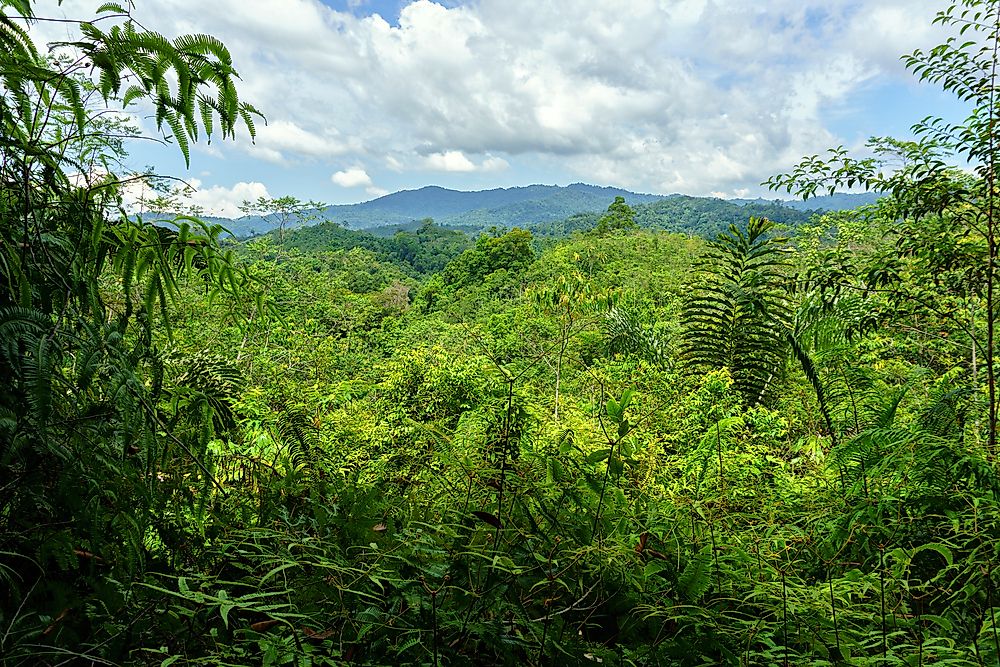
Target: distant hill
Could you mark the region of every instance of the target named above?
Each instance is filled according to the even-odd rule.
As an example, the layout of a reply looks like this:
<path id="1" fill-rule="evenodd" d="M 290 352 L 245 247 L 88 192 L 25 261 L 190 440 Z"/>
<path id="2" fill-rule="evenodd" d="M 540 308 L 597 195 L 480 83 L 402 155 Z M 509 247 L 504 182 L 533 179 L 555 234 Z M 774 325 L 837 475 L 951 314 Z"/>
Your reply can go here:
<path id="1" fill-rule="evenodd" d="M 432 218 L 442 226 L 484 229 L 494 226 L 501 227 L 527 226 L 534 223 L 557 221 L 578 212 L 603 211 L 618 196 L 622 196 L 632 205 L 658 200 L 660 195 L 642 194 L 616 188 L 577 183 L 567 186 L 536 185 L 467 192 L 432 186 L 398 192 L 359 204 L 330 206 L 322 211 L 309 224 L 331 221 L 349 229 L 362 230 L 390 227 L 414 229 L 424 218 Z M 274 228 L 273 224 L 257 215 L 218 221 L 240 239 L 266 233 Z"/>
<path id="2" fill-rule="evenodd" d="M 502 227 L 525 227 L 557 221 L 581 212 L 604 212 L 617 196 L 622 196 L 632 206 L 660 200 L 663 196 L 635 193 L 610 187 L 606 188 L 581 184 L 575 184 L 562 188 L 545 185 L 546 191 L 537 193 L 543 196 L 507 202 L 500 206 L 482 207 L 440 219 L 441 224 L 457 227 L 469 227 L 483 229 L 493 226 Z"/>
<path id="3" fill-rule="evenodd" d="M 778 223 L 792 227 L 802 224 L 821 211 L 808 209 L 802 210 L 788 206 L 783 202 L 754 201 L 743 203 L 738 201 L 699 197 L 675 196 L 638 207 L 636 211 L 636 222 L 642 227 L 661 229 L 712 238 L 728 229 L 730 225 L 744 226 L 750 217 L 764 217 Z"/>
<path id="4" fill-rule="evenodd" d="M 801 210 L 835 211 L 852 209 L 873 203 L 883 196 L 877 193 L 865 192 L 867 193 L 839 193 L 834 195 L 813 197 L 807 200 L 796 199 L 790 200 L 767 200 L 762 198 L 752 199 L 740 199 L 728 200 L 735 203 L 756 204 L 770 204 L 779 203 L 786 207 Z"/>
<path id="5" fill-rule="evenodd" d="M 642 225 L 696 232 L 704 226 L 693 220 L 679 225 L 660 220 L 667 213 L 689 215 L 691 206 L 721 210 L 728 204 L 737 212 L 741 206 L 757 207 L 749 210 L 771 210 L 778 221 L 791 216 L 787 211 L 811 212 L 852 208 L 874 201 L 876 195 L 836 195 L 832 197 L 818 197 L 804 202 L 760 199 L 725 200 L 674 195 L 659 195 L 636 193 L 617 188 L 576 183 L 566 186 L 535 185 L 467 192 L 432 186 L 398 192 L 359 204 L 331 206 L 316 214 L 307 224 L 315 224 L 330 221 L 349 229 L 368 230 L 381 235 L 386 228 L 415 230 L 423 219 L 432 218 L 441 226 L 466 229 L 475 232 L 493 227 L 508 228 L 517 227 L 556 230 L 569 218 L 577 215 L 602 212 L 620 195 L 633 207 L 662 206 L 641 220 Z M 213 218 L 240 239 L 263 234 L 273 230 L 275 224 L 257 215 L 230 220 Z"/>
<path id="6" fill-rule="evenodd" d="M 282 245 L 307 252 L 349 250 L 360 248 L 370 251 L 381 261 L 393 264 L 407 274 L 414 276 L 427 275 L 442 270 L 449 261 L 458 255 L 472 244 L 471 239 L 463 232 L 445 228 L 428 221 L 422 222 L 412 229 L 397 227 L 392 235 L 377 235 L 364 231 L 347 229 L 335 222 L 326 221 L 319 224 L 290 231 L 285 237 Z"/>
<path id="7" fill-rule="evenodd" d="M 801 210 L 787 206 L 780 202 L 757 200 L 742 203 L 738 200 L 672 195 L 655 201 L 634 206 L 636 213 L 635 220 L 639 227 L 685 233 L 711 238 L 728 229 L 730 224 L 744 225 L 749 217 L 764 217 L 791 227 L 807 222 L 813 215 L 823 212 L 818 210 Z M 529 229 L 538 236 L 551 237 L 562 237 L 577 231 L 584 231 L 596 227 L 601 212 L 578 213 L 556 222 L 528 225 Z"/>
<path id="8" fill-rule="evenodd" d="M 329 207 L 322 215 L 327 219 L 335 221 L 349 228 L 360 229 L 402 224 L 429 217 L 442 225 L 480 228 L 525 226 L 532 223 L 555 221 L 579 212 L 604 210 L 618 196 L 623 196 L 632 205 L 660 199 L 659 195 L 639 194 L 616 188 L 594 186 L 578 183 L 563 187 L 539 185 L 468 192 L 458 191 L 432 186 L 390 194 L 371 201 L 353 205 Z"/>

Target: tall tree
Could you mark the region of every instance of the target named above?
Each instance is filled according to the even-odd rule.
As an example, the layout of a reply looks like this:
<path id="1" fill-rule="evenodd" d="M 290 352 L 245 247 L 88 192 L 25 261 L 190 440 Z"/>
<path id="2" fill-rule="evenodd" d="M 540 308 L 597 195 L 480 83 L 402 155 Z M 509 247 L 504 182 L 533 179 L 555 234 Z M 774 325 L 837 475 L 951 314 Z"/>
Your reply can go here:
<path id="1" fill-rule="evenodd" d="M 636 211 L 626 203 L 625 198 L 621 196 L 616 196 L 615 200 L 609 206 L 605 214 L 599 219 L 595 230 L 597 234 L 604 235 L 613 231 L 617 231 L 633 229 L 637 226 L 635 219 Z"/>
<path id="2" fill-rule="evenodd" d="M 968 325 L 964 313 L 941 313 L 969 334 L 982 357 L 986 374 L 988 450 L 996 457 L 998 441 L 998 402 L 995 364 L 998 310 L 997 282 L 999 205 L 996 167 L 1000 161 L 1000 4 L 991 0 L 958 0 L 939 13 L 934 22 L 957 33 L 944 43 L 928 51 L 918 50 L 902 58 L 908 68 L 922 81 L 936 83 L 972 108 L 966 121 L 952 124 L 938 117 L 928 117 L 913 126 L 916 142 L 903 142 L 877 137 L 868 142 L 876 157 L 862 159 L 851 157 L 843 147 L 831 149 L 826 156 L 807 157 L 789 173 L 776 175 L 766 182 L 773 189 L 782 189 L 807 198 L 819 192 L 832 193 L 839 189 L 856 187 L 891 194 L 900 226 L 898 232 L 904 238 L 913 236 L 923 219 L 949 219 L 949 224 L 962 226 L 961 234 L 978 236 L 985 246 L 982 271 L 972 280 L 982 280 L 984 336 Z M 898 285 L 891 267 L 872 273 L 872 287 L 895 291 Z M 963 159 L 976 177 L 967 179 L 951 164 L 955 158 Z M 943 250 L 933 246 L 941 237 L 932 235 L 918 252 L 933 255 Z M 920 306 L 935 310 L 936 306 L 923 295 L 909 295 Z"/>
<path id="3" fill-rule="evenodd" d="M 286 228 L 290 225 L 300 226 L 305 225 L 319 218 L 322 210 L 326 208 L 326 204 L 316 201 L 302 201 L 293 196 L 284 196 L 275 198 L 261 197 L 254 201 L 244 200 L 239 209 L 246 215 L 258 215 L 278 230 L 278 236 L 279 244 L 283 242 Z"/>
<path id="4" fill-rule="evenodd" d="M 585 316 L 593 314 L 601 308 L 606 309 L 613 300 L 608 295 L 594 290 L 582 274 L 576 272 L 571 275 L 562 275 L 552 284 L 532 292 L 532 300 L 538 310 L 543 313 L 555 317 L 558 328 L 558 336 L 556 346 L 555 389 L 553 418 L 558 421 L 562 372 L 568 344 Z"/>

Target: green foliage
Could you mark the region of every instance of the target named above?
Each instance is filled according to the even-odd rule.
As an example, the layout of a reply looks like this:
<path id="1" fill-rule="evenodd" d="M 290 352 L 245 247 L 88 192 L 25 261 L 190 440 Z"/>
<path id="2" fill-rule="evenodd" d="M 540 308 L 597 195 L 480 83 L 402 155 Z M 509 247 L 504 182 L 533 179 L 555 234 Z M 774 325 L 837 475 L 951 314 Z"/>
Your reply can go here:
<path id="1" fill-rule="evenodd" d="M 623 304 L 619 303 L 608 310 L 605 316 L 604 329 L 607 349 L 610 354 L 632 355 L 661 367 L 670 367 L 673 362 L 668 340 L 657 330 L 655 324 L 640 314 L 634 304 Z"/>
<path id="2" fill-rule="evenodd" d="M 0 565 L 5 591 L 0 601 L 0 622 L 7 630 L 0 641 L 0 655 L 12 664 L 34 664 L 57 655 L 81 659 L 109 639 L 104 634 L 124 605 L 130 583 L 150 562 L 145 542 L 153 538 L 179 550 L 188 547 L 199 527 L 182 525 L 177 514 L 184 508 L 204 518 L 209 490 L 215 482 L 203 458 L 214 428 L 232 420 L 224 408 L 226 398 L 191 375 L 177 377 L 161 347 L 175 329 L 172 309 L 188 281 L 200 286 L 210 299 L 245 292 L 247 279 L 216 245 L 220 229 L 183 216 L 160 227 L 115 212 L 122 174 L 89 172 L 118 165 L 123 147 L 113 125 L 98 120 L 105 110 L 95 102 L 152 105 L 158 127 L 169 130 L 187 160 L 190 141 L 217 133 L 230 138 L 242 122 L 253 133 L 254 108 L 238 100 L 230 56 L 218 40 L 201 34 L 170 39 L 138 27 L 120 7 L 103 6 L 99 18 L 121 15 L 106 32 L 92 22 L 78 22 L 80 38 L 66 46 L 77 53 L 74 59 L 43 59 L 21 24 L 36 19 L 31 2 L 2 3 L 0 66 L 4 93 L 0 105 L 0 221 L 0 325 L 4 330 L 0 364 L 0 408 L 5 425 L 0 447 Z M 235 388 L 215 386 L 229 396 Z"/>
<path id="3" fill-rule="evenodd" d="M 782 372 L 786 355 L 790 310 L 783 286 L 785 280 L 782 270 L 788 266 L 785 247 L 786 239 L 769 236 L 775 224 L 765 219 L 751 218 L 745 233 L 735 226 L 711 243 L 701 271 L 703 278 L 686 303 L 683 319 L 686 328 L 683 346 L 686 359 L 695 368 L 727 368 L 733 376 L 737 389 L 751 405 L 764 400 L 772 383 Z"/>
<path id="4" fill-rule="evenodd" d="M 606 213 L 599 219 L 595 228 L 595 232 L 599 235 L 605 235 L 614 231 L 619 231 L 632 229 L 636 227 L 635 217 L 636 213 L 634 209 L 627 204 L 624 197 L 619 196 L 615 198 L 614 202 L 609 206 Z"/>
<path id="5" fill-rule="evenodd" d="M 998 150 L 994 130 L 1000 109 L 995 102 L 1000 84 L 997 73 L 998 9 L 994 3 L 977 0 L 958 0 L 939 13 L 934 22 L 958 33 L 930 51 L 919 50 L 901 59 L 920 80 L 936 83 L 972 108 L 970 117 L 959 125 L 929 116 L 912 127 L 919 140 L 907 142 L 886 138 L 873 138 L 868 144 L 876 156 L 862 159 L 851 157 L 843 147 L 831 149 L 823 160 L 817 155 L 805 159 L 789 173 L 775 176 L 767 182 L 768 186 L 808 197 L 823 189 L 832 194 L 836 189 L 857 187 L 891 194 L 891 206 L 900 220 L 901 244 L 907 253 L 932 263 L 944 262 L 946 270 L 962 265 L 967 273 L 949 278 L 950 287 L 981 297 L 986 332 L 982 339 L 973 328 L 959 324 L 983 357 L 987 388 L 988 449 L 996 451 L 998 436 L 998 403 L 994 363 L 996 340 L 996 277 L 998 253 L 996 184 L 995 178 Z M 915 304 L 925 311 L 948 312 L 949 304 L 939 311 L 933 290 L 895 289 L 899 283 L 899 268 L 892 257 L 872 272 L 870 281 L 876 287 L 889 288 L 900 303 Z M 954 156 L 963 157 L 975 172 L 974 177 L 947 163 Z M 937 218 L 938 235 L 919 235 L 920 226 Z M 975 269 L 964 263 L 973 255 L 982 263 Z M 970 236 L 978 237 L 978 242 L 958 242 Z M 934 287 L 940 285 L 940 276 L 934 275 Z M 916 231 L 917 239 L 907 238 Z"/>
<path id="6" fill-rule="evenodd" d="M 462 287 L 476 283 L 501 270 L 514 274 L 523 271 L 536 258 L 531 243 L 532 237 L 530 232 L 516 228 L 506 233 L 496 230 L 491 234 L 484 234 L 477 239 L 475 246 L 467 250 L 446 265 L 441 275 L 446 285 Z"/>
<path id="7" fill-rule="evenodd" d="M 51 76 L 59 61 L 19 62 L 37 56 L 19 21 L 2 15 L 3 58 L 39 76 L 27 94 L 34 102 L 59 99 L 45 136 L 71 131 L 80 110 L 90 138 L 64 154 L 27 132 L 16 114 L 0 117 L 11 150 L 3 160 L 0 328 L 0 664 L 242 665 L 443 664 L 689 665 L 996 664 L 1000 651 L 996 622 L 1000 479 L 990 438 L 991 260 L 989 173 L 905 172 L 893 196 L 861 211 L 828 215 L 779 238 L 775 223 L 754 217 L 710 242 L 682 235 L 624 228 L 560 239 L 539 249 L 528 230 L 486 233 L 474 243 L 428 222 L 386 239 L 323 225 L 218 249 L 219 228 L 183 217 L 169 225 L 117 214 L 113 175 L 82 188 L 70 184 L 71 155 L 103 155 L 113 165 L 120 149 Z M 990 52 L 953 44 L 916 59 L 942 81 L 965 81 Z M 944 15 L 972 25 L 997 18 L 991 5 L 967 1 Z M 162 42 L 166 62 L 200 38 Z M 927 146 L 885 143 L 913 158 Z"/>
<path id="8" fill-rule="evenodd" d="M 360 247 L 370 251 L 381 261 L 395 264 L 408 274 L 417 277 L 440 272 L 450 261 L 470 247 L 471 243 L 465 233 L 441 227 L 428 218 L 414 231 L 400 230 L 388 238 L 377 236 L 371 233 L 349 230 L 333 222 L 328 222 L 297 230 L 287 236 L 282 245 L 308 252 L 347 250 Z"/>

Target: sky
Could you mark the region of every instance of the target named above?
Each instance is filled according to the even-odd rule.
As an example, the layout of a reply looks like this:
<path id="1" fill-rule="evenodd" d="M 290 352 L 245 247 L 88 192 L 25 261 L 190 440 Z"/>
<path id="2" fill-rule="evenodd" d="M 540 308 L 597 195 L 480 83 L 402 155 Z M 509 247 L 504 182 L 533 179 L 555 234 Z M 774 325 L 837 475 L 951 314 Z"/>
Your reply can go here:
<path id="1" fill-rule="evenodd" d="M 771 175 L 788 170 L 801 158 L 841 144 L 860 153 L 869 136 L 909 137 L 909 125 L 930 114 L 961 121 L 967 110 L 946 94 L 914 80 L 898 56 L 938 44 L 945 36 L 930 22 L 944 4 L 937 0 L 373 0 L 138 0 L 135 15 L 148 27 L 169 36 L 191 32 L 213 34 L 228 45 L 241 76 L 240 94 L 267 116 L 253 143 L 244 131 L 234 140 L 197 144 L 187 169 L 176 147 L 141 141 L 131 146 L 130 164 L 181 177 L 198 188 L 191 200 L 211 213 L 234 216 L 241 200 L 288 195 L 333 204 L 360 202 L 394 191 L 436 185 L 462 190 L 584 182 L 652 193 L 728 197 L 777 196 L 759 184 Z M 35 7 L 40 16 L 88 17 L 99 1 L 68 0 Z M 46 39 L 65 38 L 60 24 L 37 27 Z M 153 134 L 153 122 L 136 110 L 142 126 Z"/>

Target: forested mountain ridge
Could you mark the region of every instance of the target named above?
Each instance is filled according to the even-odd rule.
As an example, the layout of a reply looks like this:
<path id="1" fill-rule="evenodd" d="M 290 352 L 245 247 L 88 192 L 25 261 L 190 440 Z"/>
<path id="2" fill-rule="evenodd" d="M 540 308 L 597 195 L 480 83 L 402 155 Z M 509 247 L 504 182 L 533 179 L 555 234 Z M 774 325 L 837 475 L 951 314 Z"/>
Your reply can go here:
<path id="1" fill-rule="evenodd" d="M 309 212 L 309 218 L 301 222 L 292 221 L 292 227 L 331 221 L 351 229 L 372 230 L 380 227 L 411 224 L 430 217 L 443 226 L 468 228 L 473 234 L 491 227 L 560 229 L 562 221 L 577 214 L 600 213 L 619 195 L 627 202 L 641 210 L 651 206 L 651 214 L 642 216 L 642 222 L 661 228 L 671 228 L 655 211 L 680 210 L 681 204 L 666 205 L 669 200 L 680 199 L 695 207 L 732 210 L 745 204 L 750 206 L 743 216 L 756 215 L 755 211 L 767 209 L 781 222 L 799 221 L 806 217 L 783 208 L 802 210 L 798 202 L 723 200 L 709 197 L 639 194 L 620 189 L 576 183 L 565 187 L 538 185 L 471 192 L 463 192 L 432 186 L 390 194 L 370 201 L 351 205 L 336 205 Z M 275 221 L 254 215 L 229 220 L 214 218 L 238 238 L 264 234 L 276 226 Z M 844 198 L 827 200 L 822 197 L 809 200 L 809 210 L 823 210 L 825 204 L 837 209 L 852 208 L 871 199 L 861 195 L 848 195 Z M 735 217 L 727 212 L 725 222 L 717 221 L 706 226 L 705 234 L 713 235 L 727 226 Z M 703 233 L 692 220 L 676 224 L 676 228 L 695 233 Z"/>
<path id="2" fill-rule="evenodd" d="M 403 225 L 431 217 L 441 225 L 470 227 L 477 230 L 495 226 L 525 226 L 531 222 L 558 220 L 582 211 L 601 211 L 617 196 L 623 196 L 631 203 L 654 201 L 661 196 L 634 193 L 615 188 L 593 186 L 579 183 L 566 186 L 534 185 L 478 191 L 458 191 L 435 186 L 427 186 L 414 190 L 405 190 L 360 203 L 348 205 L 333 205 L 314 212 L 315 218 L 307 222 L 333 221 L 347 228 L 363 230 L 386 226 Z M 257 215 L 231 220 L 226 226 L 237 237 L 266 233 L 274 225 Z"/>
<path id="3" fill-rule="evenodd" d="M 731 199 L 731 203 L 765 205 L 779 203 L 783 206 L 803 210 L 836 211 L 853 209 L 874 203 L 883 195 L 873 192 L 864 193 L 836 193 L 832 195 L 817 196 L 806 199 L 767 199 L 763 198 L 747 199 Z"/>
<path id="4" fill-rule="evenodd" d="M 426 275 L 443 269 L 448 262 L 472 244 L 472 239 L 488 229 L 466 226 L 446 227 L 429 218 L 415 223 L 353 231 L 331 220 L 293 229 L 284 234 L 283 242 L 275 231 L 269 235 L 284 247 L 310 252 L 345 250 L 364 248 L 374 253 L 380 260 L 398 264 L 404 271 L 413 275 Z M 653 202 L 632 207 L 633 221 L 640 228 L 678 232 L 710 239 L 734 225 L 741 225 L 749 216 L 764 217 L 792 229 L 805 224 L 819 211 L 802 211 L 767 202 L 738 205 L 720 199 L 673 196 Z M 524 226 L 538 239 L 550 242 L 574 234 L 594 231 L 602 217 L 602 213 L 580 213 L 552 223 L 530 223 Z M 505 230 L 511 227 L 490 224 L 489 230 Z"/>
<path id="5" fill-rule="evenodd" d="M 643 228 L 685 233 L 710 239 L 727 230 L 730 225 L 743 223 L 750 217 L 765 217 L 790 228 L 806 224 L 814 215 L 821 214 L 820 210 L 802 210 L 771 201 L 756 201 L 738 204 L 724 199 L 673 195 L 655 201 L 634 206 L 636 225 Z M 562 220 L 548 223 L 529 223 L 524 226 L 540 236 L 557 238 L 578 231 L 586 231 L 596 226 L 603 212 L 578 213 Z"/>
<path id="6" fill-rule="evenodd" d="M 406 190 L 387 195 L 364 203 L 341 207 L 332 207 L 334 216 L 341 211 L 374 211 L 392 213 L 409 217 L 416 215 L 445 220 L 474 211 L 495 210 L 514 205 L 530 203 L 540 207 L 551 201 L 557 202 L 557 206 L 583 207 L 571 211 L 589 210 L 594 206 L 604 207 L 617 196 L 624 196 L 631 204 L 657 200 L 660 195 L 642 194 L 616 188 L 576 183 L 566 186 L 534 185 L 476 191 L 458 191 L 435 186 L 428 186 L 414 190 Z"/>

